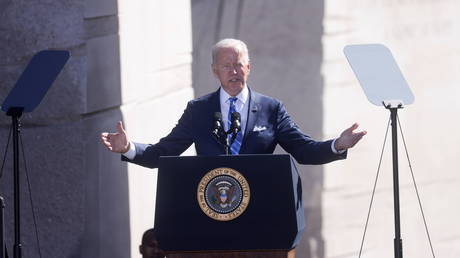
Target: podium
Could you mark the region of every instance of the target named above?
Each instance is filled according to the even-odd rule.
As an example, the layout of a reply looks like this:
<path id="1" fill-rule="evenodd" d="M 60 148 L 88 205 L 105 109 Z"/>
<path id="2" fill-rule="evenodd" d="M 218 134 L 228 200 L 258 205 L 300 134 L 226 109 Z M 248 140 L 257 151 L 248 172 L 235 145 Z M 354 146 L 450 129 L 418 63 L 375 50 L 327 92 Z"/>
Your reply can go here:
<path id="1" fill-rule="evenodd" d="M 267 155 L 250 155 L 167 157 L 160 157 L 157 189 L 155 223 L 155 229 L 160 248 L 164 250 L 168 257 L 294 257 L 294 249 L 299 242 L 305 226 L 300 177 L 293 161 L 289 155 Z"/>

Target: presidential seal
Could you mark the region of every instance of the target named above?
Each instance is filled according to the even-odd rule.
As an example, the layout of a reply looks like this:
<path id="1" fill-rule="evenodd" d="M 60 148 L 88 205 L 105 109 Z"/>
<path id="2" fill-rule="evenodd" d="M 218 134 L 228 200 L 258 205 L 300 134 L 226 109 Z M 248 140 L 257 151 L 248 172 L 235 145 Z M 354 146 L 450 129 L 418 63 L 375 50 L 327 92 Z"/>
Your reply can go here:
<path id="1" fill-rule="evenodd" d="M 245 178 L 236 170 L 229 168 L 217 168 L 208 172 L 201 180 L 198 186 L 197 193 L 197 201 L 202 211 L 211 218 L 220 221 L 227 221 L 235 219 L 245 211 L 249 203 L 250 197 L 250 188 Z"/>

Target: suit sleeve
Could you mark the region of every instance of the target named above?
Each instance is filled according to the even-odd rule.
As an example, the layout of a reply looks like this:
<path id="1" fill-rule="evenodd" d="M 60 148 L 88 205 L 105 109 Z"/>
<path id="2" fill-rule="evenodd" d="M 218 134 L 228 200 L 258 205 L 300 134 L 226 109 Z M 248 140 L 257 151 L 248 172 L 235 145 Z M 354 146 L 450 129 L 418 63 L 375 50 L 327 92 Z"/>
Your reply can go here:
<path id="1" fill-rule="evenodd" d="M 292 120 L 288 114 L 283 104 L 279 102 L 277 109 L 277 114 L 276 135 L 278 142 L 282 148 L 293 156 L 299 164 L 309 164 L 313 165 L 329 163 L 329 162 L 341 159 L 345 159 L 347 154 L 346 152 L 342 154 L 334 154 L 331 148 L 332 140 L 324 141 L 315 141 L 309 136 L 303 133 L 299 128 Z"/>
<path id="2" fill-rule="evenodd" d="M 136 154 L 133 160 L 130 160 L 123 156 L 122 155 L 122 160 L 150 168 L 158 168 L 159 156 L 176 156 L 182 154 L 193 142 L 193 138 L 191 132 L 193 117 L 192 118 L 193 103 L 189 102 L 183 114 L 176 125 L 168 135 L 155 144 L 148 144 L 134 143 L 136 148 Z"/>

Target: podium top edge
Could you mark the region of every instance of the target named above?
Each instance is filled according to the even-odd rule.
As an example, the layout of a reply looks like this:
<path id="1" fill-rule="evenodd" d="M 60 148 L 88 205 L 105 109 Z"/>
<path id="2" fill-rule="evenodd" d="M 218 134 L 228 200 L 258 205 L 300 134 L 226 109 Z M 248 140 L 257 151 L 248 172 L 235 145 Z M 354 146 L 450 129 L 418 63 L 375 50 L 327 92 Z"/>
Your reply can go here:
<path id="1" fill-rule="evenodd" d="M 177 157 L 186 158 L 205 158 L 220 157 L 218 158 L 225 157 L 246 157 L 257 156 L 259 157 L 264 156 L 283 157 L 291 157 L 291 155 L 287 154 L 247 154 L 231 155 L 227 155 L 223 154 L 221 155 L 199 155 L 179 156 L 160 156 L 160 159 L 179 158 Z"/>

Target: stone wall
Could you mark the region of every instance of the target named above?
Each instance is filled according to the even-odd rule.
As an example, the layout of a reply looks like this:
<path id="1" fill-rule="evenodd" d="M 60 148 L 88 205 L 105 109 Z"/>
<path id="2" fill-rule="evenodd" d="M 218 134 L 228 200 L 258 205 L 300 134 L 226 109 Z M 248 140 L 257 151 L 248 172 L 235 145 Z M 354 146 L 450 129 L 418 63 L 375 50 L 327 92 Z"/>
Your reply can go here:
<path id="1" fill-rule="evenodd" d="M 182 113 L 187 100 L 193 97 L 191 85 L 191 48 L 190 1 L 141 1 L 133 2 L 112 0 L 94 1 L 4 1 L 0 3 L 0 77 L 0 96 L 6 96 L 34 53 L 43 49 L 65 49 L 71 51 L 71 58 L 38 108 L 22 117 L 22 132 L 41 248 L 42 257 L 139 257 L 138 248 L 143 231 L 153 226 L 156 171 L 129 165 L 120 161 L 120 157 L 105 150 L 99 141 L 99 134 L 103 131 L 114 131 L 116 122 L 122 119 L 132 139 L 137 141 L 154 142 L 169 131 Z M 22 173 L 22 240 L 24 257 L 38 257 L 38 252 L 25 177 Z M 6 218 L 8 246 L 11 255 L 13 236 L 12 163 L 11 146 L 1 182 L 1 194 L 7 199 Z M 5 148 L 10 122 L 6 116 L 0 116 L 0 147 Z"/>
<path id="2" fill-rule="evenodd" d="M 326 238 L 326 257 L 357 257 L 360 245 L 389 114 L 384 108 L 370 105 L 341 51 L 346 44 L 383 43 L 391 49 L 415 96 L 415 103 L 399 111 L 400 119 L 436 255 L 440 257 L 458 257 L 460 253 L 458 236 L 460 228 L 458 220 L 460 209 L 455 204 L 460 196 L 458 185 L 460 181 L 456 166 L 456 160 L 460 152 L 457 146 L 460 137 L 456 133 L 460 128 L 457 117 L 460 107 L 458 100 L 460 93 L 458 86 L 460 61 L 459 34 L 458 1 L 445 0 L 441 1 L 423 0 L 376 0 L 368 1 L 355 0 L 351 1 L 326 1 L 325 9 L 324 58 L 322 73 L 325 79 L 324 118 L 325 136 L 332 136 L 337 130 L 357 121 L 368 133 L 363 142 L 350 152 L 347 162 L 330 164 L 325 169 L 325 187 L 323 196 L 324 220 L 323 234 Z M 393 246 L 394 232 L 392 178 L 391 143 L 390 138 L 387 143 L 363 251 L 362 257 L 393 257 Z M 405 257 L 432 257 L 403 146 L 400 138 L 399 154 L 401 215 L 401 231 Z"/>
<path id="3" fill-rule="evenodd" d="M 2 102 L 33 55 L 41 49 L 60 48 L 71 50 L 73 56 L 69 61 L 53 86 L 45 97 L 41 105 L 32 113 L 25 114 L 22 118 L 22 136 L 30 186 L 30 194 L 33 200 L 42 257 L 74 257 L 79 255 L 83 239 L 85 218 L 85 197 L 86 185 L 85 133 L 81 115 L 86 111 L 86 72 L 87 58 L 85 53 L 84 26 L 83 16 L 84 6 L 80 1 L 70 1 L 50 3 L 46 1 L 1 1 L 0 9 L 0 94 Z M 38 252 L 28 188 L 26 180 L 25 165 L 21 156 L 21 233 L 23 257 L 38 257 Z M 1 180 L 1 193 L 6 199 L 5 217 L 7 244 L 10 258 L 13 254 L 13 199 L 12 144 L 10 148 Z M 0 145 L 2 155 L 6 146 L 10 124 L 10 119 L 3 114 L 0 117 Z"/>
<path id="4" fill-rule="evenodd" d="M 186 106 L 187 101 L 193 98 L 194 94 L 192 89 L 191 68 L 192 53 L 190 4 L 189 0 L 171 1 L 146 1 L 118 1 L 119 11 L 120 58 L 121 62 L 122 98 L 124 102 L 121 108 L 131 139 L 138 142 L 155 143 L 173 128 Z M 128 164 L 129 201 L 131 236 L 131 257 L 139 257 L 138 248 L 142 234 L 147 229 L 153 227 L 156 187 L 156 170 L 147 169 L 136 165 Z M 194 149 L 192 148 L 183 155 L 194 155 Z"/>
<path id="5" fill-rule="evenodd" d="M 355 0 L 351 1 L 275 0 L 254 1 L 234 0 L 127 1 L 123 0 L 81 1 L 6 1 L 0 2 L 0 101 L 5 97 L 34 53 L 43 49 L 66 49 L 71 51 L 72 57 L 38 108 L 22 117 L 22 133 L 37 222 L 42 257 L 139 257 L 137 248 L 143 231 L 153 225 L 156 184 L 156 171 L 120 162 L 119 156 L 106 151 L 99 142 L 100 131 L 113 131 L 117 120 L 123 120 L 132 140 L 143 142 L 155 142 L 173 127 L 189 99 L 217 89 L 218 83 L 210 69 L 210 48 L 219 38 L 238 37 L 248 43 L 252 64 L 249 84 L 253 89 L 282 100 L 295 120 L 303 130 L 317 139 L 333 138 L 356 120 L 370 133 L 350 154 L 348 159 L 325 166 L 299 166 L 302 175 L 308 228 L 297 251 L 297 257 L 357 257 L 389 111 L 368 104 L 342 53 L 344 45 L 354 43 L 385 43 L 392 51 L 417 98 L 415 103 L 399 111 L 437 257 L 456 257 L 460 255 L 458 247 L 459 211 L 454 205 L 460 196 L 457 185 L 460 180 L 455 168 L 459 124 L 455 119 L 460 107 L 457 100 L 459 93 L 459 23 L 456 13 L 459 4 L 453 0 Z M 363 257 L 392 257 L 393 227 L 390 149 L 387 145 Z M 430 252 L 402 147 L 400 153 L 402 236 L 405 256 L 428 257 Z M 22 174 L 22 235 L 24 257 L 35 257 L 38 253 L 25 175 Z M 13 236 L 12 163 L 10 150 L 0 185 L 0 192 L 6 199 L 7 243 L 11 254 Z M 5 147 L 10 123 L 6 116 L 0 116 L 0 149 Z"/>

